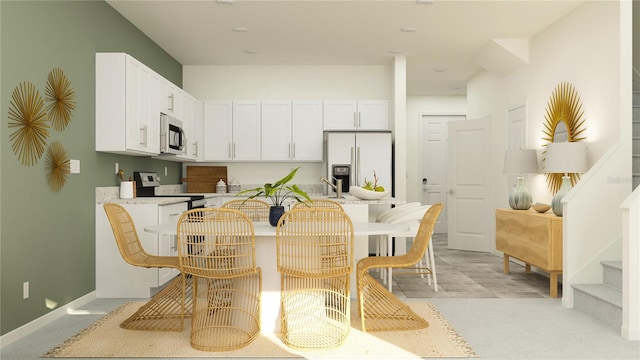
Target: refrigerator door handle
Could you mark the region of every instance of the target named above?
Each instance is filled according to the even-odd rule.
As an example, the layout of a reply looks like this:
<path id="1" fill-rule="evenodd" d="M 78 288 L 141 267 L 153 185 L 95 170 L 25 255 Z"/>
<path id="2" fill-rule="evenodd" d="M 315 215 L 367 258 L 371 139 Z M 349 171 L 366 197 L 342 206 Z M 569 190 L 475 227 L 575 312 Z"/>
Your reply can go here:
<path id="1" fill-rule="evenodd" d="M 357 185 L 355 180 L 357 179 L 357 175 L 355 174 L 356 170 L 354 166 L 354 159 L 355 161 L 354 152 L 354 147 L 351 147 L 350 150 L 350 160 L 351 172 L 350 177 L 351 175 L 350 184 L 353 185 Z"/>
<path id="2" fill-rule="evenodd" d="M 357 167 L 356 171 L 357 179 L 356 177 L 357 182 L 361 175 L 361 170 L 360 151 L 360 147 L 357 147 L 356 152 L 356 167 Z M 355 184 L 358 186 L 360 186 L 359 182 Z"/>

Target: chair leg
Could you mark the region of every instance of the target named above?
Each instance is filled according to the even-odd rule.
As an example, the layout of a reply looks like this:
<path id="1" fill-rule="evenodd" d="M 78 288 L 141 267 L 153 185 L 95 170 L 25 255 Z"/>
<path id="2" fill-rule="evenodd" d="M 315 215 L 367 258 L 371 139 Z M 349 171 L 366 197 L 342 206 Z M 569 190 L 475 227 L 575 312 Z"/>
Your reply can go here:
<path id="1" fill-rule="evenodd" d="M 431 275 L 433 276 L 434 291 L 437 292 L 438 290 L 437 279 L 436 272 L 436 268 L 433 249 L 432 241 L 430 240 L 429 242 L 428 249 L 430 264 Z"/>

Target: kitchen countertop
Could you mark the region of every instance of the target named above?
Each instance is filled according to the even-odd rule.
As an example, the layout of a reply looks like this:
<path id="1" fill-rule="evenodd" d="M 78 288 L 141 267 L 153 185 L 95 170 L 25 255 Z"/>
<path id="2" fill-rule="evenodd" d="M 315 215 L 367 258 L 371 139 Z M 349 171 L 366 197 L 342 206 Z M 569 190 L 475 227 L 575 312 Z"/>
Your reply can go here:
<path id="1" fill-rule="evenodd" d="M 121 204 L 148 204 L 167 205 L 186 201 L 190 200 L 189 196 L 198 195 L 202 195 L 206 198 L 223 197 L 235 197 L 238 193 L 187 193 L 176 191 L 171 191 L 171 187 L 168 191 L 157 192 L 158 195 L 174 195 L 177 197 L 138 197 L 130 199 L 120 199 L 118 196 L 119 187 L 106 187 L 104 188 L 96 188 L 96 204 L 102 204 L 107 202 L 111 202 Z M 396 199 L 392 197 L 388 197 L 377 200 L 361 200 L 347 193 L 340 199 L 322 194 L 316 193 L 309 193 L 310 198 L 323 198 L 336 201 L 341 204 L 383 205 L 402 204 L 407 201 Z M 246 197 L 241 195 L 239 198 Z"/>

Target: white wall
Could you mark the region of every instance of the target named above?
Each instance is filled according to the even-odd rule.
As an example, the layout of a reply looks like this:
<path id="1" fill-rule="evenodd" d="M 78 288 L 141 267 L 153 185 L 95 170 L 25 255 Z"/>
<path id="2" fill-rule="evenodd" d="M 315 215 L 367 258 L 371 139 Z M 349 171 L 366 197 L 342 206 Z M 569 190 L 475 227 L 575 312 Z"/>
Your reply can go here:
<path id="1" fill-rule="evenodd" d="M 391 99 L 392 79 L 391 66 L 183 66 L 183 88 L 189 93 L 199 99 L 204 100 L 216 99 L 232 100 L 236 99 L 257 100 L 290 99 L 294 100 L 305 99 L 327 100 L 332 99 Z"/>
<path id="2" fill-rule="evenodd" d="M 493 135 L 494 207 L 508 207 L 508 200 L 505 196 L 508 192 L 508 178 L 502 172 L 502 162 L 507 143 L 507 111 L 515 106 L 527 104 L 527 147 L 541 150 L 544 142 L 542 133 L 548 101 L 556 86 L 563 81 L 574 85 L 583 105 L 589 160 L 592 165 L 605 152 L 619 141 L 620 64 L 618 42 L 618 2 L 587 2 L 530 40 L 530 62 L 527 66 L 501 78 L 485 72 L 476 76 L 467 83 L 468 118 L 475 118 L 490 114 L 492 122 Z M 545 176 L 541 174 L 530 178 L 528 182 L 534 202 L 550 203 L 552 196 L 547 187 Z"/>
<path id="3" fill-rule="evenodd" d="M 392 100 L 392 71 L 391 66 L 183 66 L 183 88 L 199 100 L 265 100 L 284 99 L 291 100 L 374 99 Z M 278 180 L 294 167 L 301 166 L 294 181 L 299 184 L 316 184 L 325 171 L 325 167 L 320 163 L 295 163 L 215 163 L 227 167 L 229 179 L 235 178 L 242 184 L 261 184 L 265 182 Z M 207 165 L 205 162 L 198 165 Z"/>

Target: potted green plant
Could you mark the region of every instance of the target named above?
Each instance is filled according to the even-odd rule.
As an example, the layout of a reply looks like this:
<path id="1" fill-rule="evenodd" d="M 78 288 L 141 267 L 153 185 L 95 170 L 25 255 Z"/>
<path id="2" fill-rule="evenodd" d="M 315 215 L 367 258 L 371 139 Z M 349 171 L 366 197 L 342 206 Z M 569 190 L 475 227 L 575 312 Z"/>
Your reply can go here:
<path id="1" fill-rule="evenodd" d="M 270 210 L 269 217 L 269 221 L 272 226 L 276 226 L 279 219 L 284 213 L 284 202 L 289 199 L 293 199 L 299 202 L 306 200 L 308 201 L 312 201 L 308 194 L 301 189 L 295 184 L 287 185 L 294 177 L 300 167 L 299 167 L 292 170 L 288 175 L 272 184 L 273 183 L 265 183 L 264 186 L 242 191 L 237 194 L 239 196 L 249 193 L 255 193 L 248 197 L 247 200 L 262 197 L 267 199 L 272 203 Z"/>

